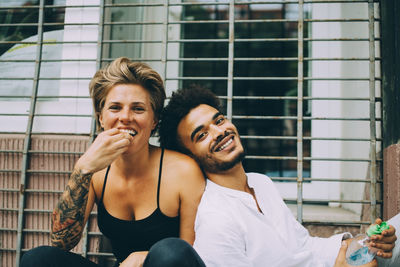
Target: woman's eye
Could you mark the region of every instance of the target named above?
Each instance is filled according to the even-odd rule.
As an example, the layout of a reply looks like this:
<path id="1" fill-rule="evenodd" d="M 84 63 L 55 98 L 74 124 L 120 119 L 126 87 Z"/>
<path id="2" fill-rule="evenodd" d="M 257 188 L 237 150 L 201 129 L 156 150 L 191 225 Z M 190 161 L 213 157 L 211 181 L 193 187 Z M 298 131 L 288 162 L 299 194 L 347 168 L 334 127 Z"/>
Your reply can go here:
<path id="1" fill-rule="evenodd" d="M 134 107 L 133 110 L 137 112 L 142 112 L 146 110 L 142 107 Z"/>
<path id="2" fill-rule="evenodd" d="M 113 105 L 109 107 L 109 109 L 114 110 L 118 110 L 119 108 L 119 106 Z"/>

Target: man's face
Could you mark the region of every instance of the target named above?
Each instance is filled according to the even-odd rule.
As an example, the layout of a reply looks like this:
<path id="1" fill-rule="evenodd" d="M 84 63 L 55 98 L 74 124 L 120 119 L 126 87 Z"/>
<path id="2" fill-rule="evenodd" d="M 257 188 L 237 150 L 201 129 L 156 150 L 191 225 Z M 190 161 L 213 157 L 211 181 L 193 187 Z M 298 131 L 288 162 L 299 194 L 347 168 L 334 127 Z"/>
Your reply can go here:
<path id="1" fill-rule="evenodd" d="M 244 150 L 239 137 L 236 127 L 217 110 L 209 105 L 201 104 L 189 112 L 180 122 L 177 129 L 178 135 L 183 146 L 189 150 L 194 158 L 205 171 L 211 173 L 216 173 L 230 169 L 243 160 L 244 156 Z"/>

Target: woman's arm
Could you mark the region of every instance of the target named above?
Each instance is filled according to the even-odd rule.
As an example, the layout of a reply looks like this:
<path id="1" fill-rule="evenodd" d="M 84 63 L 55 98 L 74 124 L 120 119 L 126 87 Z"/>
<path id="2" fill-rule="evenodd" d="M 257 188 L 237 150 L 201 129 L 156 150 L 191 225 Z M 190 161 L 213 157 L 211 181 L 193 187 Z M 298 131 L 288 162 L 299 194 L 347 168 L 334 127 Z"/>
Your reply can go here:
<path id="1" fill-rule="evenodd" d="M 94 204 L 94 192 L 93 187 L 91 184 L 92 173 L 85 174 L 79 169 L 75 169 L 72 174 L 66 188 L 53 212 L 52 217 L 51 240 L 52 245 L 60 248 L 64 250 L 70 250 L 78 244 L 82 234 L 84 226 L 89 216 Z"/>
<path id="2" fill-rule="evenodd" d="M 191 158 L 190 161 L 184 164 L 186 166 L 182 168 L 181 176 L 182 175 L 181 181 L 180 192 L 180 237 L 184 240 L 193 245 L 195 237 L 194 228 L 194 224 L 196 216 L 198 206 L 200 202 L 205 186 L 205 179 L 203 174 L 197 164 Z"/>
<path id="3" fill-rule="evenodd" d="M 68 251 L 78 244 L 82 234 L 83 229 L 93 207 L 94 201 L 94 189 L 92 181 L 93 174 L 105 168 L 109 165 L 121 154 L 127 149 L 130 144 L 132 137 L 127 133 L 122 133 L 115 129 L 111 129 L 100 133 L 89 148 L 81 157 L 76 164 L 73 172 L 69 180 L 66 188 L 53 212 L 52 217 L 51 242 L 53 246 L 56 246 Z"/>

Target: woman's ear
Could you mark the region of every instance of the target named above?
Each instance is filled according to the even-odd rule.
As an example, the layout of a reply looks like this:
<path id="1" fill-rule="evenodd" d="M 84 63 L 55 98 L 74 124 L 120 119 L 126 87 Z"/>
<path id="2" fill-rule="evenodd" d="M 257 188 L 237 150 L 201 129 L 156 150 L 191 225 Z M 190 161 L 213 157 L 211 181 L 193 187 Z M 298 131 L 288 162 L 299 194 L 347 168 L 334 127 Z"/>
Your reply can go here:
<path id="1" fill-rule="evenodd" d="M 101 128 L 104 129 L 104 125 L 102 117 L 102 114 L 100 113 L 98 113 L 98 118 Z"/>
<path id="2" fill-rule="evenodd" d="M 152 130 L 154 130 L 156 127 L 158 123 L 158 121 L 159 120 L 155 119 L 154 118 L 152 126 Z"/>

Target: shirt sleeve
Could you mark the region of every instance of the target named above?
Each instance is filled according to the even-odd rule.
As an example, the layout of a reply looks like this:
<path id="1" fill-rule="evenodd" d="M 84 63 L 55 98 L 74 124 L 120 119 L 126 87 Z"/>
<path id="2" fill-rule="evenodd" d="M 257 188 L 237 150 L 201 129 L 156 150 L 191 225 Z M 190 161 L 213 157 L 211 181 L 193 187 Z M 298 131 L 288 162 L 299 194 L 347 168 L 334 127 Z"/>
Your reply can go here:
<path id="1" fill-rule="evenodd" d="M 310 236 L 308 230 L 301 225 L 298 221 L 293 218 L 296 230 L 299 236 L 298 241 L 302 243 L 298 244 L 302 246 L 307 250 L 311 251 L 313 257 L 316 261 L 320 262 L 325 266 L 330 267 L 334 266 L 335 261 L 338 255 L 343 237 L 343 236 L 349 234 L 351 237 L 351 233 L 347 233 L 337 234 L 327 238 L 314 237 Z"/>
<path id="2" fill-rule="evenodd" d="M 246 250 L 244 237 L 239 225 L 234 222 L 232 218 L 224 214 L 218 214 L 215 212 L 206 212 L 197 217 L 195 228 L 196 236 L 194 244 L 195 249 L 208 267 L 225 266 L 250 267 L 254 265 L 252 263 L 245 253 Z"/>

